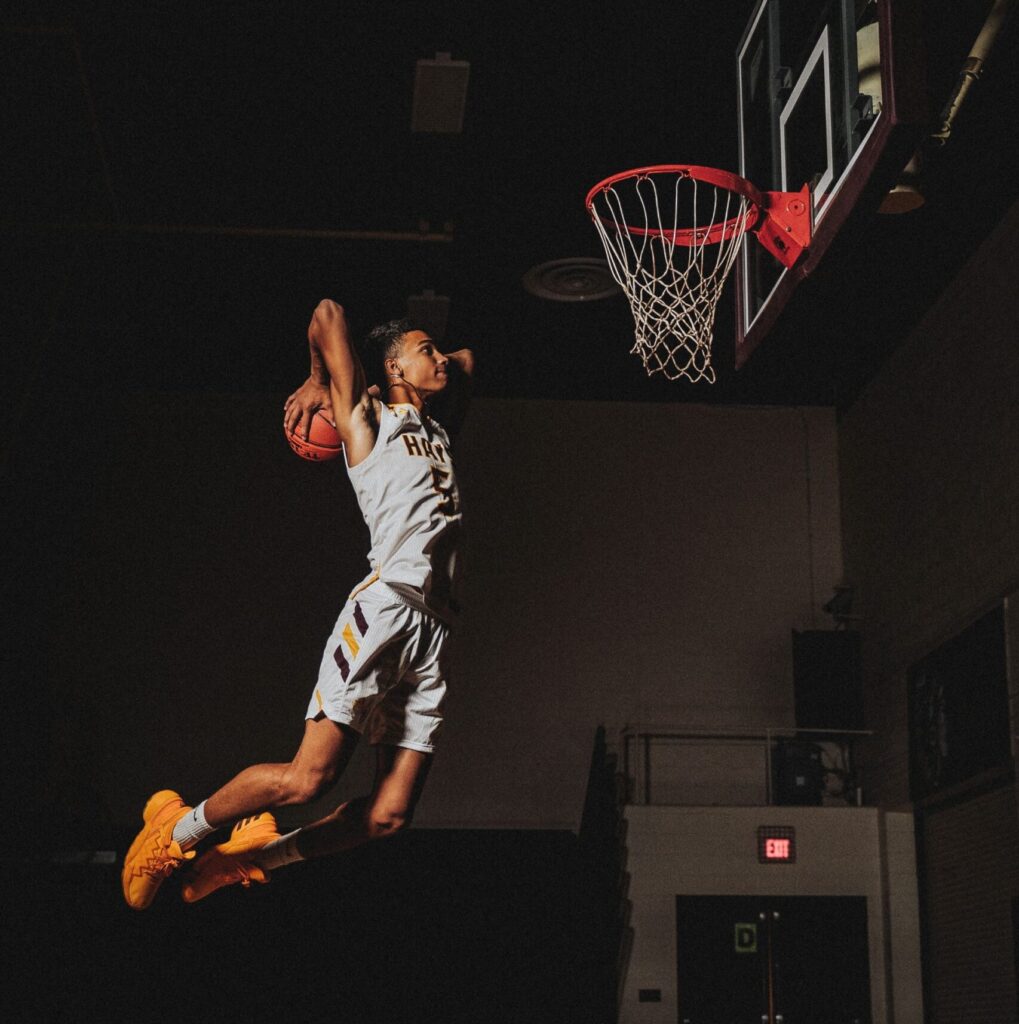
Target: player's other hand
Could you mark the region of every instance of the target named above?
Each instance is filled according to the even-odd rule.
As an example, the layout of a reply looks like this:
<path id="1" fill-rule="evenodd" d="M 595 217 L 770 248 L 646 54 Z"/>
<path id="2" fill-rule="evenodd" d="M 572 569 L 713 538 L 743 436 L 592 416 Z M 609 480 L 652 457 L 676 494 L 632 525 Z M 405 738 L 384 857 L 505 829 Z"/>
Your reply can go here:
<path id="1" fill-rule="evenodd" d="M 331 403 L 329 384 L 323 384 L 309 377 L 301 386 L 287 398 L 284 404 L 284 426 L 288 433 L 297 433 L 307 440 L 309 434 L 311 423 L 315 413 L 320 411 L 335 425 Z"/>

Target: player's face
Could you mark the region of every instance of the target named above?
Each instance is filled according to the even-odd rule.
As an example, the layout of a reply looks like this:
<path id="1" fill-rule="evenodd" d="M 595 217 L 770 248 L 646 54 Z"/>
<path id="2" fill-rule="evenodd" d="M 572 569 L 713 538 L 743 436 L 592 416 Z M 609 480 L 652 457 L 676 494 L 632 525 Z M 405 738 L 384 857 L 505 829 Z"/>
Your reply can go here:
<path id="1" fill-rule="evenodd" d="M 448 359 L 440 352 L 426 332 L 420 331 L 411 331 L 403 336 L 399 366 L 405 379 L 422 393 L 432 393 L 440 391 L 446 386 L 448 379 L 447 375 Z"/>

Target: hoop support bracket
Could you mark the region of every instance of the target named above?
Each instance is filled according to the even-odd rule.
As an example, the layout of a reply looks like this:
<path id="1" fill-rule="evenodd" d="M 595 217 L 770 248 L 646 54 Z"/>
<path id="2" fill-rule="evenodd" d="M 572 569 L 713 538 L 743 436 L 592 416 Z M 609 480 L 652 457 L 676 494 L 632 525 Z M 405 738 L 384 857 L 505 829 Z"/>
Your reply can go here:
<path id="1" fill-rule="evenodd" d="M 812 235 L 811 199 L 809 185 L 805 184 L 799 192 L 764 192 L 766 207 L 766 216 L 752 229 L 763 246 L 787 268 L 792 267 L 805 249 L 809 247 Z"/>

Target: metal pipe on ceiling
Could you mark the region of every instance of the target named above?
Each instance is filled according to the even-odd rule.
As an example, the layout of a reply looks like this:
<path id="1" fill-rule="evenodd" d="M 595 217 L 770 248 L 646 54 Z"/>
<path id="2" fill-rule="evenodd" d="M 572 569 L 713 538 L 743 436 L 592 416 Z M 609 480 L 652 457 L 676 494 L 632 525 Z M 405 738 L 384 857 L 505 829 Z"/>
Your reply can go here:
<path id="1" fill-rule="evenodd" d="M 0 223 L 0 231 L 43 231 L 77 233 L 102 233 L 160 235 L 179 235 L 323 240 L 328 241 L 365 241 L 439 243 L 450 243 L 454 241 L 453 232 L 368 230 L 347 230 L 255 227 L 218 225 L 129 224 L 104 222 L 48 223 L 20 223 L 5 221 Z"/>
<path id="2" fill-rule="evenodd" d="M 971 88 L 980 76 L 987 58 L 996 40 L 1015 7 L 1015 0 L 994 0 L 992 8 L 979 32 L 961 69 L 953 89 L 939 116 L 937 128 L 925 138 L 901 173 L 899 180 L 884 198 L 879 208 L 881 214 L 896 214 L 910 212 L 922 206 L 925 200 L 922 185 L 926 149 L 933 146 L 939 148 L 945 145 L 950 138 L 956 117 Z"/>
<path id="3" fill-rule="evenodd" d="M 981 29 L 960 72 L 952 92 L 940 115 L 938 128 L 930 135 L 931 140 L 941 145 L 948 141 L 957 115 L 972 86 L 980 76 L 987 58 L 1001 30 L 1014 10 L 1015 0 L 995 0 L 991 11 Z"/>

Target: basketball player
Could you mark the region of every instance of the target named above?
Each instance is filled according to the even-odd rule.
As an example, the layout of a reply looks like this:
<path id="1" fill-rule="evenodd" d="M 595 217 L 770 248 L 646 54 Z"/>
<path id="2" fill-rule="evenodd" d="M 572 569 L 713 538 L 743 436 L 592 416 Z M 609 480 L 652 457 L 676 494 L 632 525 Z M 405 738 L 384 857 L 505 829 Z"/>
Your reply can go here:
<path id="1" fill-rule="evenodd" d="M 474 356 L 467 349 L 443 355 L 426 333 L 401 320 L 371 331 L 367 347 L 379 365 L 382 388 L 368 387 L 364 368 L 352 346 L 343 308 L 326 299 L 316 307 L 308 332 L 312 368 L 307 381 L 284 402 L 284 427 L 307 436 L 314 413 L 323 409 L 333 420 L 342 440 L 349 477 L 371 534 L 370 574 L 353 590 L 325 647 L 317 683 L 307 707 L 304 737 L 292 762 L 252 765 L 193 809 L 171 789 L 155 793 L 143 808 L 143 827 L 126 856 L 121 878 L 126 902 L 136 910 L 149 907 L 163 879 L 185 862 L 192 862 L 181 891 L 191 903 L 228 884 L 268 881 L 270 871 L 294 861 L 322 856 L 398 833 L 409 824 L 429 770 L 447 682 L 448 636 L 457 614 L 455 583 L 461 520 L 460 499 L 446 431 L 426 413 L 426 405 L 443 396 L 451 432 L 456 432 L 467 409 Z M 325 818 L 281 837 L 270 808 L 308 803 L 326 792 L 340 776 L 362 733 L 376 746 L 376 773 L 372 793 L 343 804 Z M 197 858 L 194 848 L 207 834 L 236 822 L 228 839 Z"/>

